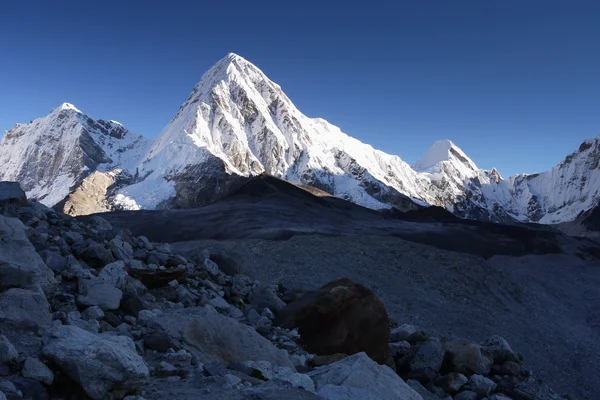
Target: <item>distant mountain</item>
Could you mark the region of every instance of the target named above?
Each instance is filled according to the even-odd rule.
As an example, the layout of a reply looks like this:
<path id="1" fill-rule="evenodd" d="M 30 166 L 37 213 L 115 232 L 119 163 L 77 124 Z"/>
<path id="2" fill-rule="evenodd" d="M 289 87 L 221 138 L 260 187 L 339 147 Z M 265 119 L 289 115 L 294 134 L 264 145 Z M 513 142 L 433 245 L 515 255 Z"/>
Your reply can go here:
<path id="1" fill-rule="evenodd" d="M 411 167 L 397 156 L 384 153 L 347 135 L 323 119 L 307 117 L 298 110 L 277 84 L 273 82 L 258 68 L 238 55 L 229 54 L 205 73 L 174 117 L 152 143 L 128 131 L 118 123 L 92 119 L 66 103 L 47 116 L 26 125 L 19 125 L 7 132 L 0 145 L 0 162 L 7 166 L 0 174 L 0 180 L 19 180 L 30 197 L 37 198 L 48 205 L 55 205 L 73 214 L 120 209 L 186 208 L 204 205 L 223 197 L 242 185 L 248 177 L 266 173 L 285 180 L 310 186 L 369 208 L 380 209 L 393 207 L 405 211 L 431 205 L 442 207 L 463 218 L 503 222 L 533 222 L 552 224 L 572 221 L 598 206 L 600 186 L 600 138 L 585 141 L 580 148 L 551 170 L 540 174 L 515 176 L 504 180 L 497 170 L 482 170 L 455 144 L 447 140 L 438 141 Z"/>
<path id="2" fill-rule="evenodd" d="M 52 206 L 64 199 L 71 192 L 89 175 L 95 171 L 108 171 L 119 169 L 134 174 L 136 165 L 142 155 L 146 152 L 149 141 L 143 137 L 129 131 L 117 122 L 92 119 L 68 103 L 64 103 L 46 116 L 35 120 L 28 124 L 19 124 L 5 133 L 0 144 L 0 180 L 18 181 L 31 199 L 35 198 L 48 206 Z"/>

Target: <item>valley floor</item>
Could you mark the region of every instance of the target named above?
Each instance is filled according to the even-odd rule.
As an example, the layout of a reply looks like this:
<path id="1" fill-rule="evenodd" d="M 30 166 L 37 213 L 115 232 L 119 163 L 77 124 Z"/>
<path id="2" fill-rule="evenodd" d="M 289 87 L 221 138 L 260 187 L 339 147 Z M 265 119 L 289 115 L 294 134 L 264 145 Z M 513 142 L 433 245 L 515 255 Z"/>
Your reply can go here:
<path id="1" fill-rule="evenodd" d="M 454 336 L 479 341 L 494 333 L 505 337 L 525 358 L 525 363 L 535 371 L 536 375 L 560 393 L 568 393 L 580 399 L 595 399 L 600 391 L 600 309 L 600 262 L 583 262 L 577 257 L 565 255 L 526 256 L 522 257 L 496 256 L 486 260 L 473 255 L 442 250 L 392 237 L 366 236 L 329 237 L 317 235 L 306 235 L 278 241 L 258 239 L 228 240 L 208 240 L 174 243 L 173 249 L 192 257 L 205 248 L 226 254 L 239 262 L 250 276 L 268 284 L 282 283 L 293 287 L 300 286 L 315 287 L 337 278 L 346 277 L 363 283 L 374 291 L 384 302 L 392 318 L 399 323 L 409 323 L 440 336 Z"/>

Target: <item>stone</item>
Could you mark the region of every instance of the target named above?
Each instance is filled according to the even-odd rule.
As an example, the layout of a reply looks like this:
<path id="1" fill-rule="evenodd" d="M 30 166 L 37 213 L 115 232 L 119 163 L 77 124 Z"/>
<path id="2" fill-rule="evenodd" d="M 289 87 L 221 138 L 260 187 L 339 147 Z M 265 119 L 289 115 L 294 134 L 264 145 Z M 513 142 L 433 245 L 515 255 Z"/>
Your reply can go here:
<path id="1" fill-rule="evenodd" d="M 494 381 L 481 375 L 476 374 L 471 376 L 468 382 L 471 390 L 477 394 L 480 398 L 488 396 L 492 392 L 496 389 L 497 385 Z"/>
<path id="2" fill-rule="evenodd" d="M 500 393 L 495 393 L 497 394 L 491 394 L 488 398 L 488 400 L 513 400 L 512 398 Z"/>
<path id="3" fill-rule="evenodd" d="M 128 243 L 119 238 L 113 238 L 109 243 L 109 247 L 115 259 L 125 261 L 131 260 L 134 256 L 134 252 L 132 246 Z"/>
<path id="4" fill-rule="evenodd" d="M 64 232 L 62 235 L 65 241 L 70 245 L 80 243 L 84 241 L 84 237 L 81 233 L 77 232 L 67 231 L 69 232 Z"/>
<path id="5" fill-rule="evenodd" d="M 219 269 L 229 276 L 234 277 L 235 275 L 244 274 L 244 270 L 241 264 L 236 260 L 226 255 L 217 253 L 218 254 L 211 254 L 209 258 L 216 263 L 219 267 Z"/>
<path id="6" fill-rule="evenodd" d="M 522 375 L 523 371 L 523 367 L 519 363 L 512 361 L 507 361 L 502 364 L 493 366 L 493 371 L 496 375 L 500 375 L 502 376 L 506 375 L 511 376 L 518 376 Z"/>
<path id="7" fill-rule="evenodd" d="M 147 288 L 151 289 L 160 288 L 168 285 L 172 281 L 181 279 L 186 272 L 176 268 L 170 268 L 172 269 L 160 270 L 146 270 L 130 269 L 128 274 L 132 277 L 141 281 Z"/>
<path id="8" fill-rule="evenodd" d="M 6 337 L 0 334 L 0 365 L 8 363 L 15 361 L 18 357 L 18 352 Z"/>
<path id="9" fill-rule="evenodd" d="M 124 311 L 125 313 L 129 315 L 137 318 L 140 312 L 145 309 L 144 303 L 141 297 L 134 293 L 128 292 L 123 295 L 120 305 L 120 309 Z"/>
<path id="10" fill-rule="evenodd" d="M 37 285 L 41 287 L 43 291 L 47 293 L 51 292 L 56 284 L 53 271 L 47 267 L 30 242 L 25 231 L 26 228 L 20 220 L 13 218 L 8 218 L 0 215 L 0 291 L 12 288 L 25 288 L 31 285 Z"/>
<path id="11" fill-rule="evenodd" d="M 88 289 L 85 295 L 80 295 L 77 299 L 78 303 L 88 306 L 98 306 L 103 310 L 115 310 L 119 308 L 121 299 L 123 295 L 123 292 L 109 284 L 105 283 L 101 283 L 93 286 Z"/>
<path id="12" fill-rule="evenodd" d="M 100 232 L 107 232 L 113 230 L 113 228 L 111 224 L 105 219 L 99 216 L 93 216 L 87 219 L 86 219 L 88 223 L 94 227 L 94 228 Z"/>
<path id="13" fill-rule="evenodd" d="M 79 252 L 78 256 L 89 265 L 93 268 L 99 269 L 115 261 L 111 251 L 105 248 L 105 246 L 97 243 L 91 243 L 80 252 Z"/>
<path id="14" fill-rule="evenodd" d="M 96 306 L 91 306 L 84 310 L 81 314 L 82 319 L 87 320 L 99 320 L 103 318 L 104 318 L 104 313 L 100 307 Z"/>
<path id="15" fill-rule="evenodd" d="M 123 290 L 128 282 L 129 277 L 125 267 L 125 263 L 122 261 L 116 261 L 105 266 L 99 273 L 98 278 L 105 283 L 109 284 L 114 287 Z"/>
<path id="16" fill-rule="evenodd" d="M 404 324 L 392 330 L 390 337 L 391 342 L 398 342 L 407 341 L 411 335 L 418 330 L 412 325 Z"/>
<path id="17" fill-rule="evenodd" d="M 348 357 L 348 354 L 339 353 L 334 354 L 322 356 L 317 355 L 310 359 L 309 365 L 316 367 L 322 366 L 329 365 L 344 359 Z"/>
<path id="18" fill-rule="evenodd" d="M 409 343 L 405 341 L 400 341 L 402 342 L 398 342 L 390 343 L 389 346 L 390 352 L 390 356 L 394 358 L 398 358 L 409 354 L 411 347 Z"/>
<path id="19" fill-rule="evenodd" d="M 202 268 L 207 271 L 210 275 L 215 276 L 217 276 L 219 272 L 219 268 L 217 264 L 209 259 L 208 258 L 204 260 L 202 264 Z"/>
<path id="20" fill-rule="evenodd" d="M 491 353 L 494 359 L 494 363 L 501 364 L 505 361 L 510 361 L 519 362 L 518 354 L 514 353 L 511 347 L 505 339 L 497 335 L 493 335 L 488 338 L 481 343 L 481 345 L 483 348 Z"/>
<path id="21" fill-rule="evenodd" d="M 42 250 L 39 254 L 42 259 L 48 268 L 50 268 L 55 274 L 59 274 L 68 268 L 68 259 L 60 254 L 59 253 L 47 250 Z"/>
<path id="22" fill-rule="evenodd" d="M 445 352 L 441 343 L 437 339 L 432 339 L 410 348 L 410 360 L 409 364 L 412 376 L 417 374 L 427 376 L 434 376 L 440 369 L 444 359 Z"/>
<path id="23" fill-rule="evenodd" d="M 171 338 L 168 334 L 163 331 L 151 331 L 144 336 L 144 344 L 147 348 L 161 352 L 165 353 L 171 348 L 175 348 L 176 346 Z"/>
<path id="24" fill-rule="evenodd" d="M 1 390 L 0 392 L 0 400 L 7 400 L 7 398 L 3 392 Z"/>
<path id="25" fill-rule="evenodd" d="M 252 288 L 252 281 L 249 277 L 245 275 L 238 274 L 232 277 L 232 293 L 242 296 L 247 296 L 251 292 Z"/>
<path id="26" fill-rule="evenodd" d="M 22 370 L 22 375 L 26 378 L 30 378 L 47 385 L 51 385 L 54 380 L 54 373 L 42 362 L 36 358 L 28 357 L 25 361 Z"/>
<path id="27" fill-rule="evenodd" d="M 324 355 L 338 353 L 353 354 L 364 351 L 377 362 L 384 364 L 388 362 L 389 352 L 389 321 L 387 313 L 382 303 L 372 291 L 363 286 L 348 279 L 341 279 L 329 283 L 321 288 L 306 293 L 298 299 L 279 311 L 276 323 L 290 329 L 296 326 L 309 352 L 320 355 Z"/>
<path id="28" fill-rule="evenodd" d="M 443 377 L 443 381 L 442 386 L 445 391 L 452 394 L 457 392 L 468 382 L 468 378 L 462 374 L 457 372 L 452 372 Z"/>
<path id="29" fill-rule="evenodd" d="M 277 365 L 293 367 L 293 363 L 287 355 L 278 349 L 269 341 L 260 335 L 250 327 L 242 324 L 236 320 L 219 314 L 214 308 L 207 306 L 202 308 L 198 307 L 187 308 L 173 311 L 156 316 L 148 322 L 148 327 L 157 330 L 161 330 L 167 333 L 171 338 L 182 341 L 188 346 L 187 350 L 195 354 L 202 363 L 217 361 L 227 364 L 231 362 L 242 362 L 250 360 L 265 360 Z"/>
<path id="30" fill-rule="evenodd" d="M 13 288 L 0 293 L 0 331 L 4 328 L 14 331 L 24 330 L 35 331 L 42 331 L 50 327 L 52 320 L 50 312 L 50 306 L 43 294 L 39 292 Z"/>
<path id="31" fill-rule="evenodd" d="M 309 376 L 296 372 L 296 370 L 288 367 L 274 366 L 270 363 L 265 361 L 248 361 L 243 364 L 253 369 L 252 375 L 257 375 L 255 371 L 260 371 L 260 376 L 270 381 L 275 380 L 287 383 L 293 387 L 298 388 L 302 388 L 311 392 L 315 392 L 315 387 L 313 382 Z"/>
<path id="32" fill-rule="evenodd" d="M 26 194 L 21 188 L 19 182 L 2 181 L 4 182 L 0 182 L 0 213 L 10 217 L 17 217 L 19 214 L 19 209 L 28 205 Z"/>
<path id="33" fill-rule="evenodd" d="M 454 396 L 453 400 L 478 400 L 478 396 L 477 393 L 470 391 L 463 391 Z"/>
<path id="34" fill-rule="evenodd" d="M 221 311 L 225 311 L 232 307 L 227 301 L 221 297 L 218 296 L 214 298 L 209 300 L 208 303 L 210 304 L 218 310 Z"/>
<path id="35" fill-rule="evenodd" d="M 153 244 L 144 236 L 139 236 L 137 239 L 138 243 L 138 247 L 144 248 L 149 251 L 153 250 L 154 248 Z"/>
<path id="36" fill-rule="evenodd" d="M 345 386 L 364 391 L 366 393 L 370 393 L 370 397 L 364 399 L 396 400 L 400 399 L 407 400 L 422 400 L 422 397 L 403 381 L 393 370 L 386 366 L 379 365 L 370 358 L 363 352 L 348 357 L 335 363 L 318 368 L 308 374 L 315 384 L 315 387 L 319 394 L 326 385 Z"/>
<path id="37" fill-rule="evenodd" d="M 446 350 L 447 360 L 452 371 L 459 372 L 469 376 L 474 374 L 487 375 L 490 373 L 493 362 L 493 357 L 489 352 L 477 344 L 465 341 L 458 340 L 454 341 L 445 342 L 444 346 Z"/>
<path id="38" fill-rule="evenodd" d="M 168 262 L 169 258 L 169 255 L 155 250 L 149 252 L 147 258 L 147 262 L 150 264 L 155 264 L 161 266 L 166 266 Z"/>
<path id="39" fill-rule="evenodd" d="M 60 326 L 51 329 L 44 338 L 43 355 L 59 366 L 70 378 L 79 383 L 85 392 L 93 399 L 103 399 L 114 388 L 129 390 L 137 389 L 143 385 L 149 377 L 148 368 L 141 356 L 137 354 L 134 343 L 130 338 L 123 336 L 116 336 L 104 334 L 95 335 L 74 326 Z"/>
<path id="40" fill-rule="evenodd" d="M 287 304 L 281 300 L 277 294 L 276 289 L 271 286 L 254 286 L 248 297 L 249 303 L 254 307 L 260 310 L 268 308 L 277 312 L 284 308 Z"/>
<path id="41" fill-rule="evenodd" d="M 425 400 L 439 400 L 440 398 L 425 388 L 419 381 L 415 380 L 407 380 L 406 383 Z"/>

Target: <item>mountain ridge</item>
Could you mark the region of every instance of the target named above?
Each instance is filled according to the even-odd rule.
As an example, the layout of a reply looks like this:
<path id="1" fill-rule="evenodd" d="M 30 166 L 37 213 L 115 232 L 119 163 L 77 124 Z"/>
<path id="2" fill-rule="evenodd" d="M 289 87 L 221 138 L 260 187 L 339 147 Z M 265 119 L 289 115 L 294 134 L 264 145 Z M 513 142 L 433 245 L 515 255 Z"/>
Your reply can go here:
<path id="1" fill-rule="evenodd" d="M 38 170 L 29 166 L 41 161 L 23 151 L 32 141 L 18 138 L 28 133 L 33 137 L 55 138 L 50 134 L 43 136 L 44 129 L 57 135 L 61 144 L 65 133 L 79 137 L 50 116 L 76 114 L 79 118 L 71 119 L 81 131 L 95 133 L 90 140 L 68 143 L 84 162 L 73 162 L 66 167 L 74 170 L 68 182 L 69 193 L 75 191 L 84 178 L 96 169 L 102 172 L 118 168 L 129 174 L 110 194 L 110 206 L 119 209 L 184 208 L 205 205 L 227 194 L 243 178 L 265 173 L 293 182 L 314 187 L 369 208 L 379 209 L 393 207 L 406 211 L 428 205 L 444 207 L 459 217 L 499 222 L 516 221 L 552 224 L 570 221 L 597 205 L 600 185 L 600 137 L 584 141 L 579 148 L 550 170 L 537 174 L 520 174 L 504 179 L 496 169 L 482 170 L 451 140 L 438 140 L 411 166 L 395 155 L 388 154 L 349 136 L 322 118 L 309 118 L 299 111 L 277 83 L 272 81 L 257 67 L 239 55 L 230 52 L 205 73 L 172 119 L 154 141 L 139 138 L 115 121 L 94 120 L 66 102 L 44 118 L 53 120 L 45 125 L 19 124 L 7 132 L 0 145 L 0 159 L 13 164 L 12 171 L 0 173 L 0 179 L 25 180 L 25 191 L 49 205 L 54 205 L 64 198 L 64 183 L 59 191 L 45 180 L 39 185 L 32 184 Z M 92 157 L 86 164 L 87 146 Z M 137 146 L 127 142 L 136 137 Z M 114 146 L 123 151 L 115 154 Z M 26 169 L 35 170 L 28 175 Z"/>

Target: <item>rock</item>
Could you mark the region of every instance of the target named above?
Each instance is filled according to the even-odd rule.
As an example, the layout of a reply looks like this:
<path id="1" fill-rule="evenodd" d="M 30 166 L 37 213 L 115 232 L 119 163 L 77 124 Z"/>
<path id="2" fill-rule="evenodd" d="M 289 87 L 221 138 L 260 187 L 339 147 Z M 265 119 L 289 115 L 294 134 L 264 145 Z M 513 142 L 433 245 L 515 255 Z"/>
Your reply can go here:
<path id="1" fill-rule="evenodd" d="M 92 267 L 98 269 L 102 268 L 106 265 L 111 263 L 115 261 L 111 251 L 107 249 L 103 245 L 96 243 L 91 243 L 80 252 L 78 253 L 79 257 Z"/>
<path id="2" fill-rule="evenodd" d="M 99 216 L 93 216 L 89 218 L 86 218 L 87 222 L 91 225 L 99 232 L 105 232 L 113 230 L 113 228 L 111 224 L 105 219 Z"/>
<path id="3" fill-rule="evenodd" d="M 485 375 L 489 375 L 493 362 L 493 357 L 489 352 L 477 344 L 465 341 L 449 341 L 444 344 L 446 351 L 446 357 L 452 371 L 459 372 L 469 376 L 473 374 Z"/>
<path id="4" fill-rule="evenodd" d="M 244 270 L 241 264 L 236 260 L 226 255 L 222 254 L 211 254 L 210 259 L 216 263 L 219 267 L 219 269 L 229 276 L 233 277 L 236 275 L 244 274 Z"/>
<path id="5" fill-rule="evenodd" d="M 319 392 L 325 385 L 346 386 L 362 390 L 372 394 L 369 398 L 385 400 L 422 400 L 421 396 L 419 395 L 411 388 L 396 374 L 387 366 L 379 365 L 372 360 L 363 352 L 348 357 L 342 360 L 330 365 L 318 368 L 308 374 L 314 382 L 316 388 Z"/>
<path id="6" fill-rule="evenodd" d="M 25 231 L 25 227 L 19 219 L 5 217 L 0 215 L 0 292 L 13 287 L 22 288 L 32 285 L 39 285 L 47 294 L 53 289 L 56 283 L 53 271 L 48 268 L 29 241 Z"/>
<path id="7" fill-rule="evenodd" d="M 310 377 L 304 374 L 297 373 L 296 371 L 288 367 L 272 366 L 269 362 L 263 361 L 248 361 L 243 364 L 249 367 L 260 372 L 261 376 L 269 380 L 276 380 L 285 382 L 296 388 L 302 388 L 311 392 L 315 393 L 315 387 L 313 382 Z"/>
<path id="8" fill-rule="evenodd" d="M 3 392 L 1 390 L 0 392 L 0 400 L 7 400 L 7 398 Z"/>
<path id="9" fill-rule="evenodd" d="M 105 283 L 101 283 L 93 286 L 88 289 L 85 295 L 80 295 L 77 299 L 78 303 L 88 306 L 98 306 L 103 310 L 115 310 L 119 308 L 121 299 L 123 295 L 123 292 L 109 284 Z"/>
<path id="10" fill-rule="evenodd" d="M 144 336 L 144 345 L 148 348 L 164 353 L 166 353 L 170 348 L 174 348 L 176 347 L 172 339 L 166 332 L 162 331 L 152 331 Z"/>
<path id="11" fill-rule="evenodd" d="M 144 310 L 145 307 L 142 299 L 138 294 L 128 292 L 124 294 L 121 301 L 120 308 L 122 310 L 127 314 L 137 318 L 140 311 Z"/>
<path id="12" fill-rule="evenodd" d="M 252 282 L 249 277 L 245 275 L 238 274 L 232 277 L 232 293 L 241 296 L 247 296 L 251 292 L 252 288 Z"/>
<path id="13" fill-rule="evenodd" d="M 221 297 L 218 296 L 214 298 L 209 300 L 208 303 L 210 304 L 218 310 L 221 311 L 225 311 L 232 307 L 230 304 Z"/>
<path id="14" fill-rule="evenodd" d="M 184 275 L 185 271 L 175 268 L 164 270 L 155 270 L 157 271 L 146 270 L 130 269 L 129 272 L 130 276 L 141 281 L 147 288 L 151 289 L 160 288 L 168 285 L 172 281 L 181 279 Z"/>
<path id="15" fill-rule="evenodd" d="M 131 260 L 134 256 L 134 252 L 132 246 L 128 243 L 119 238 L 113 238 L 109 243 L 109 247 L 115 259 L 125 261 Z"/>
<path id="16" fill-rule="evenodd" d="M 51 400 L 44 385 L 37 381 L 32 379 L 27 378 L 23 378 L 19 376 L 15 376 L 11 378 L 17 390 L 17 394 L 16 400 L 21 398 L 25 399 L 46 400 Z M 9 396 L 9 400 L 15 399 L 15 397 Z"/>
<path id="17" fill-rule="evenodd" d="M 81 313 L 81 315 L 82 319 L 87 320 L 99 320 L 103 318 L 104 318 L 104 313 L 100 307 L 96 306 L 91 306 L 93 307 L 89 307 Z"/>
<path id="18" fill-rule="evenodd" d="M 415 380 L 408 380 L 405 382 L 423 398 L 423 400 L 439 400 L 440 398 L 432 393 L 424 387 L 422 385 L 419 381 Z"/>
<path id="19" fill-rule="evenodd" d="M 491 394 L 488 398 L 488 400 L 513 400 L 512 398 L 505 395 L 503 394 L 498 393 L 494 394 Z"/>
<path id="20" fill-rule="evenodd" d="M 52 251 L 46 250 L 42 250 L 39 254 L 42 259 L 48 268 L 50 268 L 55 274 L 59 274 L 68 268 L 68 262 L 67 258 L 58 253 Z"/>
<path id="21" fill-rule="evenodd" d="M 202 265 L 203 269 L 207 271 L 210 275 L 215 276 L 217 276 L 219 272 L 219 269 L 218 265 L 214 262 L 207 258 L 203 261 Z"/>
<path id="22" fill-rule="evenodd" d="M 0 330 L 4 328 L 15 331 L 26 330 L 35 332 L 43 330 L 50 327 L 52 319 L 50 312 L 50 306 L 45 297 L 42 293 L 23 289 L 13 288 L 0 293 Z"/>
<path id="23" fill-rule="evenodd" d="M 72 245 L 83 242 L 84 238 L 82 234 L 78 232 L 74 232 L 70 231 L 68 232 L 64 232 L 62 235 L 66 242 L 70 245 Z"/>
<path id="24" fill-rule="evenodd" d="M 242 324 L 236 320 L 219 314 L 214 308 L 207 306 L 203 308 L 197 307 L 182 309 L 156 316 L 147 323 L 149 327 L 166 332 L 169 336 L 177 340 L 181 340 L 189 346 L 188 350 L 195 354 L 203 362 L 217 361 L 227 364 L 231 362 L 242 362 L 252 360 L 263 360 L 268 361 L 275 365 L 293 367 L 292 360 L 270 342 L 261 336 L 250 327 Z"/>
<path id="25" fill-rule="evenodd" d="M 471 376 L 468 382 L 471 390 L 477 394 L 480 398 L 488 396 L 491 392 L 495 390 L 497 386 L 495 382 L 481 375 L 475 375 L 477 374 Z"/>
<path id="26" fill-rule="evenodd" d="M 505 361 L 510 361 L 519 362 L 518 354 L 514 353 L 511 347 L 505 339 L 497 335 L 493 335 L 495 336 L 491 336 L 481 343 L 481 345 L 485 350 L 489 351 L 492 355 L 496 364 L 501 364 Z"/>
<path id="27" fill-rule="evenodd" d="M 54 373 L 42 362 L 38 359 L 29 357 L 25 360 L 22 371 L 22 375 L 26 378 L 30 378 L 47 385 L 51 385 L 54 380 Z"/>
<path id="28" fill-rule="evenodd" d="M 95 320 L 81 320 L 81 314 L 77 311 L 68 313 L 66 321 L 66 325 L 74 325 L 89 332 L 94 333 L 98 333 L 99 329 L 99 323 Z"/>
<path id="29" fill-rule="evenodd" d="M 281 300 L 277 294 L 275 288 L 270 286 L 257 286 L 253 288 L 248 297 L 250 305 L 260 310 L 267 308 L 272 310 L 279 311 L 286 306 L 286 303 Z"/>
<path id="30" fill-rule="evenodd" d="M 137 242 L 138 247 L 144 248 L 149 251 L 153 250 L 154 248 L 153 244 L 144 236 L 139 236 L 137 239 L 138 244 Z"/>
<path id="31" fill-rule="evenodd" d="M 0 365 L 15 361 L 18 357 L 18 352 L 6 337 L 0 334 Z"/>
<path id="32" fill-rule="evenodd" d="M 125 268 L 125 263 L 122 261 L 116 261 L 105 266 L 101 271 L 98 277 L 101 281 L 119 289 L 123 290 L 128 282 L 129 277 L 127 272 Z"/>
<path id="33" fill-rule="evenodd" d="M 288 328 L 297 327 L 304 342 L 311 353 L 322 355 L 338 353 L 353 354 L 364 351 L 376 361 L 382 364 L 387 363 L 389 354 L 389 321 L 387 313 L 382 303 L 373 292 L 361 285 L 346 279 L 341 279 L 329 283 L 321 288 L 306 293 L 298 299 L 279 311 L 276 322 Z"/>
<path id="34" fill-rule="evenodd" d="M 412 325 L 404 324 L 396 328 L 392 331 L 390 335 L 390 340 L 393 342 L 398 342 L 407 341 L 411 335 L 418 330 Z"/>
<path id="35" fill-rule="evenodd" d="M 27 198 L 24 191 L 21 188 L 18 182 L 2 181 L 4 182 L 0 182 L 0 214 L 11 217 L 17 217 L 19 214 L 19 208 L 27 206 Z"/>
<path id="36" fill-rule="evenodd" d="M 329 365 L 344 359 L 348 357 L 348 354 L 337 353 L 336 354 L 321 356 L 314 356 L 309 362 L 310 365 L 316 367 L 322 366 Z"/>
<path id="37" fill-rule="evenodd" d="M 113 388 L 126 389 L 135 389 L 141 386 L 149 377 L 149 371 L 143 359 L 137 354 L 134 343 L 130 338 L 122 336 L 100 335 L 95 335 L 73 326 L 60 326 L 51 329 L 44 339 L 43 354 L 62 369 L 69 377 L 79 383 L 88 395 L 94 399 L 103 399 Z"/>
<path id="38" fill-rule="evenodd" d="M 454 396 L 454 400 L 478 400 L 478 396 L 475 392 L 469 391 L 463 391 L 465 392 L 458 393 L 458 394 Z"/>
<path id="39" fill-rule="evenodd" d="M 500 365 L 493 365 L 493 372 L 497 375 L 520 376 L 523 372 L 523 368 L 519 363 L 512 361 L 507 361 Z"/>
<path id="40" fill-rule="evenodd" d="M 411 376 L 429 377 L 431 380 L 441 368 L 445 352 L 441 343 L 436 339 L 432 339 L 410 348 L 410 363 Z"/>
<path id="41" fill-rule="evenodd" d="M 409 343 L 405 341 L 400 341 L 402 342 L 398 342 L 390 343 L 389 346 L 390 352 L 390 356 L 394 358 L 398 358 L 409 354 L 411 347 Z"/>
<path id="42" fill-rule="evenodd" d="M 442 386 L 445 391 L 449 393 L 456 393 L 468 382 L 468 378 L 466 378 L 463 374 L 456 372 L 452 372 L 444 376 Z"/>

